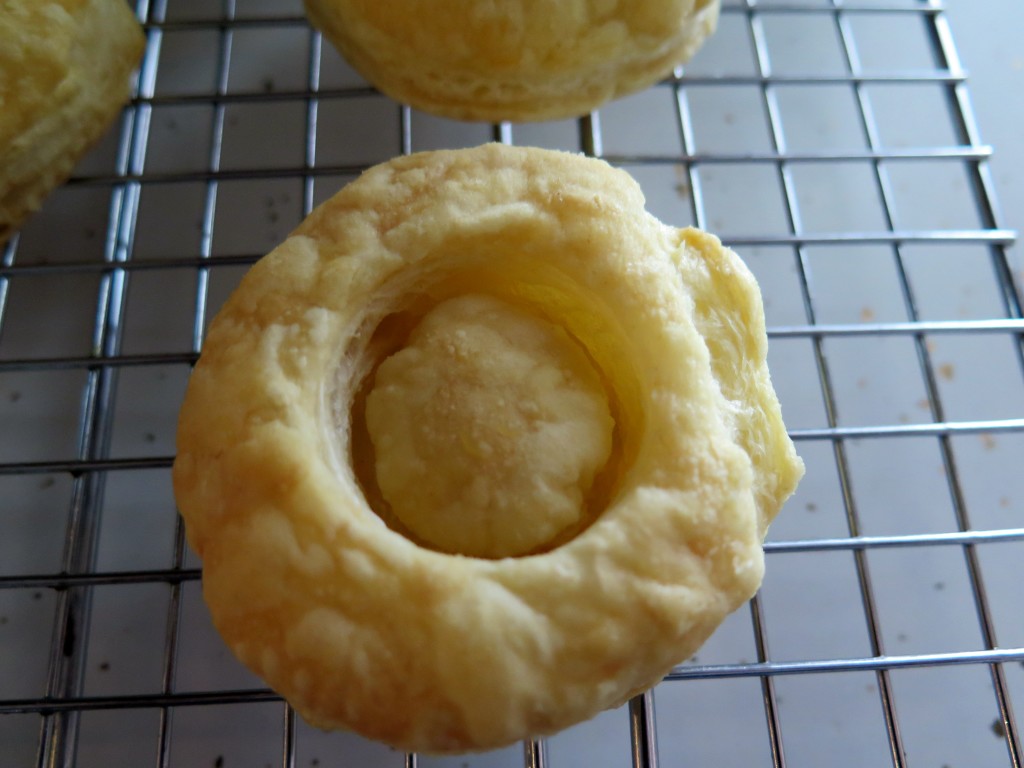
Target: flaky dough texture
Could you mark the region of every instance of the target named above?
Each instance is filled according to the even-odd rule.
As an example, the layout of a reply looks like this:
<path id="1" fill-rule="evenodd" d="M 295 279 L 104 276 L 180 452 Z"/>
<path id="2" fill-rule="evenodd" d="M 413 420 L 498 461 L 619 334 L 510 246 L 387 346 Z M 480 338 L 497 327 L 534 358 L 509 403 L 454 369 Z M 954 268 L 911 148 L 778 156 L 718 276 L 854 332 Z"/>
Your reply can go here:
<path id="1" fill-rule="evenodd" d="M 125 0 L 0 0 L 0 243 L 4 242 L 31 211 L 38 209 L 46 195 L 69 175 L 74 165 L 101 136 L 130 95 L 130 75 L 138 63 L 144 43 L 142 32 Z"/>
<path id="2" fill-rule="evenodd" d="M 488 749 L 571 726 L 657 683 L 672 666 L 692 654 L 724 618 L 752 595 L 762 579 L 764 531 L 804 471 L 785 430 L 766 366 L 766 336 L 758 286 L 739 258 L 707 233 L 664 226 L 644 211 L 643 195 L 631 177 L 597 160 L 542 150 L 488 145 L 468 150 L 416 154 L 377 166 L 315 210 L 285 242 L 253 267 L 213 322 L 181 412 L 173 483 L 190 542 L 204 560 L 204 594 L 219 632 L 239 658 L 285 697 L 314 726 L 346 728 L 405 750 L 448 752 Z M 455 296 L 487 294 L 561 327 L 582 346 L 605 387 L 616 441 L 594 516 L 570 537 L 528 556 L 490 558 L 448 554 L 418 542 L 367 501 L 374 496 L 357 406 L 376 367 L 403 346 L 402 333 L 392 331 Z"/>
<path id="3" fill-rule="evenodd" d="M 673 67 L 689 59 L 716 27 L 720 0 L 459 0 L 304 0 L 308 16 L 358 71 L 388 95 L 423 110 L 458 119 L 492 121 L 533 121 L 572 117 L 593 110 L 606 101 L 644 88 L 670 73 Z"/>

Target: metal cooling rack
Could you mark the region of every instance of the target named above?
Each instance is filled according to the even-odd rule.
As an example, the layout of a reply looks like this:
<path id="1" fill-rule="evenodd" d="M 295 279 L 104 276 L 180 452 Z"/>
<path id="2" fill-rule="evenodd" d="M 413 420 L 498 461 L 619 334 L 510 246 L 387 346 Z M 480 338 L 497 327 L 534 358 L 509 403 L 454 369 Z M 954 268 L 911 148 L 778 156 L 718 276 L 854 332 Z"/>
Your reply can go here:
<path id="1" fill-rule="evenodd" d="M 1017 584 L 1024 555 L 1024 481 L 1019 470 L 1024 426 L 1024 318 L 1006 250 L 1013 240 L 995 208 L 988 147 L 980 143 L 960 62 L 940 3 L 927 0 L 733 0 L 724 6 L 719 32 L 683 73 L 579 120 L 538 125 L 463 125 L 421 115 L 374 92 L 308 27 L 297 1 L 138 0 L 149 39 L 134 99 L 109 137 L 2 252 L 0 282 L 0 766 L 131 765 L 637 766 L 828 765 L 1022 766 L 1022 740 L 1011 702 L 1024 699 L 1024 628 Z M 229 656 L 210 627 L 199 593 L 199 565 L 187 550 L 169 486 L 176 409 L 210 317 L 248 266 L 287 234 L 312 207 L 368 166 L 398 153 L 490 140 L 550 146 L 597 155 L 634 173 L 661 219 L 715 230 L 747 259 L 765 291 L 774 379 L 809 475 L 770 533 L 765 587 L 697 654 L 651 693 L 554 738 L 494 753 L 447 760 L 400 754 L 350 735 L 315 732 Z"/>

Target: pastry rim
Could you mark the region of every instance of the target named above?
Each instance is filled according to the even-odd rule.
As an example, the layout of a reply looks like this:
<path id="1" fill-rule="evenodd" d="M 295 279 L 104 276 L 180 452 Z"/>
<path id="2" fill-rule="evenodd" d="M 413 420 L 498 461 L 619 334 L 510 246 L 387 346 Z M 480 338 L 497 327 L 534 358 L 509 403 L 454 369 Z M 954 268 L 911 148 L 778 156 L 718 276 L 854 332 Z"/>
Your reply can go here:
<path id="1" fill-rule="evenodd" d="M 778 509 L 757 509 L 750 458 L 737 444 L 678 270 L 676 251 L 722 248 L 706 234 L 663 226 L 643 210 L 643 198 L 633 179 L 598 160 L 544 150 L 487 145 L 475 149 L 414 154 L 373 168 L 313 212 L 285 242 L 253 268 L 212 324 L 181 413 L 173 483 L 190 542 L 204 560 L 204 593 L 218 630 L 242 661 L 276 688 L 313 725 L 348 728 L 406 750 L 441 753 L 492 748 L 573 725 L 656 683 L 673 665 L 695 651 L 725 616 L 754 594 L 763 572 L 763 525 Z M 308 371 L 335 364 L 361 323 L 344 315 L 348 297 L 371 296 L 414 259 L 401 245 L 429 253 L 421 239 L 451 243 L 453 235 L 553 237 L 563 227 L 562 242 L 585 248 L 596 233 L 606 240 L 596 282 L 615 275 L 629 284 L 609 289 L 627 306 L 675 295 L 678 306 L 659 305 L 635 322 L 646 330 L 667 322 L 690 355 L 684 376 L 667 373 L 665 379 L 714 407 L 693 409 L 679 392 L 655 389 L 646 407 L 645 440 L 670 441 L 683 432 L 691 450 L 680 469 L 651 464 L 651 445 L 644 443 L 631 471 L 647 473 L 629 483 L 597 521 L 571 541 L 543 554 L 494 561 L 443 554 L 419 546 L 383 525 L 366 504 L 324 427 L 330 389 Z M 415 229 L 439 211 L 450 231 Z M 779 487 L 778 503 L 793 490 L 796 472 Z M 355 580 L 373 596 L 343 587 Z M 658 543 L 638 557 L 635 548 Z M 665 349 L 643 353 L 657 360 Z"/>

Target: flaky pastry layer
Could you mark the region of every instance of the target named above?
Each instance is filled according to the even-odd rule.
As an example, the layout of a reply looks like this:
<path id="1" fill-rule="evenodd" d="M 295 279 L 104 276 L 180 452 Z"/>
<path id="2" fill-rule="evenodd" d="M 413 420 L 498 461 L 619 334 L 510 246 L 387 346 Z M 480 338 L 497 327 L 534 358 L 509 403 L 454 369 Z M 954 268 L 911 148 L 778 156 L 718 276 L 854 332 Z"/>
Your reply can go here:
<path id="1" fill-rule="evenodd" d="M 39 208 L 48 193 L 67 178 L 76 162 L 97 142 L 130 95 L 130 76 L 140 60 L 144 41 L 142 31 L 125 0 L 0 0 L 0 243 L 4 242 L 29 214 Z"/>
<path id="2" fill-rule="evenodd" d="M 309 18 L 361 74 L 387 94 L 417 108 L 456 119 L 490 121 L 534 121 L 573 117 L 593 110 L 606 101 L 648 87 L 691 57 L 718 24 L 719 0 L 640 0 L 633 2 L 603 0 L 304 0 Z"/>
<path id="3" fill-rule="evenodd" d="M 708 234 L 664 226 L 644 211 L 644 198 L 632 178 L 598 160 L 542 150 L 490 145 L 468 150 L 416 154 L 376 166 L 315 210 L 285 242 L 253 267 L 213 322 L 181 412 L 173 483 L 190 542 L 204 560 L 204 595 L 219 631 L 238 657 L 285 697 L 314 726 L 351 729 L 404 750 L 447 752 L 488 749 L 563 729 L 654 685 L 674 665 L 693 653 L 727 614 L 753 595 L 762 578 L 764 530 L 798 482 L 803 467 L 787 437 L 766 367 L 766 339 L 758 286 L 739 258 Z M 559 326 L 582 346 L 603 380 L 616 435 L 608 469 L 595 482 L 601 504 L 586 526 L 535 555 L 490 559 L 438 552 L 389 518 L 373 481 L 373 456 L 359 415 L 375 365 L 401 347 L 418 320 L 449 297 L 481 293 L 521 306 Z"/>
<path id="4" fill-rule="evenodd" d="M 581 525 L 587 512 L 585 500 L 596 475 L 611 454 L 613 423 L 602 382 L 581 347 L 560 327 L 489 295 L 467 294 L 439 303 L 419 321 L 403 348 L 378 365 L 366 404 L 367 432 L 373 446 L 374 472 L 381 494 L 398 520 L 422 541 L 442 551 L 492 558 L 523 555 L 547 548 L 565 530 Z"/>

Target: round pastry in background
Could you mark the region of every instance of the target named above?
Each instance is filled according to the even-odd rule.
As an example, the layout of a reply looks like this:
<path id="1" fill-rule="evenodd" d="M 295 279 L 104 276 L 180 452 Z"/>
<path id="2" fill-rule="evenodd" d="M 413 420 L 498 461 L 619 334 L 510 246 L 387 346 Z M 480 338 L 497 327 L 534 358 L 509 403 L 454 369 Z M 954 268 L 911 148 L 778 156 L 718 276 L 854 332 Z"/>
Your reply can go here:
<path id="1" fill-rule="evenodd" d="M 663 225 L 646 212 L 640 188 L 626 173 L 581 155 L 494 145 L 411 155 L 376 166 L 315 210 L 283 244 L 253 266 L 213 321 L 181 409 L 173 479 L 189 541 L 203 560 L 204 595 L 216 626 L 233 652 L 317 727 L 350 729 L 404 750 L 440 753 L 491 749 L 572 726 L 655 684 L 697 648 L 761 584 L 764 532 L 804 471 L 784 427 L 766 365 L 767 341 L 758 285 L 739 258 L 709 234 Z"/>
<path id="2" fill-rule="evenodd" d="M 632 2 L 564 0 L 508 0 L 504 2 L 480 2 L 476 0 L 304 0 L 309 18 L 360 73 L 383 92 L 418 109 L 456 119 L 486 121 L 536 121 L 573 117 L 593 110 L 606 101 L 648 87 L 691 57 L 718 24 L 719 0 L 636 0 Z"/>
<path id="3" fill-rule="evenodd" d="M 142 30 L 125 0 L 0 0 L 0 243 L 4 242 L 31 212 L 39 208 L 47 194 L 68 177 L 77 161 L 98 141 L 130 95 L 131 75 L 140 60 L 144 42 Z"/>

